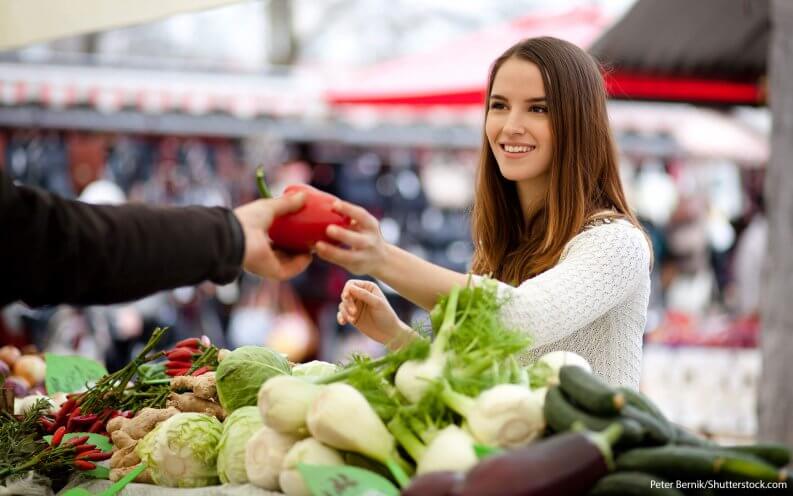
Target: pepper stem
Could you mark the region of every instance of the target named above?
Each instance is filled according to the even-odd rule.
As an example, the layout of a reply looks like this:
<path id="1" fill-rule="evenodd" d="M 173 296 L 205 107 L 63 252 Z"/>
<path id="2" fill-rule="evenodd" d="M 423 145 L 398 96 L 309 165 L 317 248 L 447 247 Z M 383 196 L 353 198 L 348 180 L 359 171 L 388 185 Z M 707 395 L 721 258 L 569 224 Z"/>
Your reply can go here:
<path id="1" fill-rule="evenodd" d="M 268 188 L 264 178 L 264 167 L 260 166 L 256 171 L 256 180 L 258 189 L 261 197 L 267 199 L 273 198 Z"/>

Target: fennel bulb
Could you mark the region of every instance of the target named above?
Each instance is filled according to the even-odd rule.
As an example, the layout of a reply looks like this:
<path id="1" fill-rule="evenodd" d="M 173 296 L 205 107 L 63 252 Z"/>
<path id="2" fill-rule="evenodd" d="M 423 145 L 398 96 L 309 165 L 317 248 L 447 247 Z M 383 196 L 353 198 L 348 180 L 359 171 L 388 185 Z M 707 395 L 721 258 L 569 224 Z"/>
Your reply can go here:
<path id="1" fill-rule="evenodd" d="M 283 460 L 279 477 L 279 484 L 282 491 L 288 496 L 311 496 L 311 493 L 305 483 L 298 469 L 298 463 L 317 465 L 343 465 L 344 461 L 340 453 L 336 450 L 323 444 L 315 438 L 306 438 L 294 444 L 288 451 Z"/>
<path id="2" fill-rule="evenodd" d="M 257 401 L 260 414 L 268 426 L 281 433 L 304 437 L 307 435 L 306 418 L 310 406 L 323 387 L 312 383 L 302 378 L 286 375 L 279 375 L 269 379 L 260 388 Z"/>
<path id="3" fill-rule="evenodd" d="M 249 482 L 254 485 L 274 492 L 280 489 L 279 480 L 279 475 L 284 458 L 293 445 L 299 441 L 298 437 L 280 433 L 264 424 L 247 442 L 245 448 L 245 468 Z"/>
<path id="4" fill-rule="evenodd" d="M 545 419 L 543 413 L 543 405 L 539 396 L 524 386 L 513 384 L 499 384 L 481 393 L 475 399 L 455 392 L 448 385 L 441 393 L 442 400 L 452 409 L 464 417 L 471 433 L 478 442 L 488 445 L 506 448 L 527 444 L 539 436 L 545 428 Z"/>

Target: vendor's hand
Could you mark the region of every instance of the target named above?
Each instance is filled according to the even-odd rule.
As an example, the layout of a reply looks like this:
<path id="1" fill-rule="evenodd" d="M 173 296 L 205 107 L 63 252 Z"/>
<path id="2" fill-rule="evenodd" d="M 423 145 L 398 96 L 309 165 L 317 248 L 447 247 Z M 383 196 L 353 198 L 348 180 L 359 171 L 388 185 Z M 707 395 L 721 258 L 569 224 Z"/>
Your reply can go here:
<path id="1" fill-rule="evenodd" d="M 363 333 L 375 340 L 386 345 L 392 349 L 397 349 L 416 336 L 415 332 L 408 326 L 400 320 L 377 284 L 369 281 L 357 280 L 348 280 L 342 292 L 342 297 L 337 315 L 337 320 L 340 325 L 351 324 Z"/>
<path id="2" fill-rule="evenodd" d="M 315 251 L 320 258 L 340 266 L 354 274 L 371 274 L 376 268 L 384 263 L 387 243 L 382 237 L 377 219 L 363 208 L 343 201 L 337 201 L 333 207 L 335 211 L 350 218 L 352 222 L 349 230 L 337 225 L 329 225 L 326 231 L 327 236 L 347 246 L 345 247 L 334 246 L 328 243 L 320 241 L 315 246 Z"/>
<path id="3" fill-rule="evenodd" d="M 292 255 L 272 248 L 267 232 L 275 217 L 297 211 L 303 206 L 305 199 L 305 194 L 300 193 L 273 199 L 265 199 L 257 200 L 237 208 L 234 212 L 243 229 L 245 238 L 245 251 L 243 261 L 243 266 L 245 270 L 260 276 L 281 280 L 290 278 L 302 272 L 311 263 L 311 256 L 307 254 Z"/>

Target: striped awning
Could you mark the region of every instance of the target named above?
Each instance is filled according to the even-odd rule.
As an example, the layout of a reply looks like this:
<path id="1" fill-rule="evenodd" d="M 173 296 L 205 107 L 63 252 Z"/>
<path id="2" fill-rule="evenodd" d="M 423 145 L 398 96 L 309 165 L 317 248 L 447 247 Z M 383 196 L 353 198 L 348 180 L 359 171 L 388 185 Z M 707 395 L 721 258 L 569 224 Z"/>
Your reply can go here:
<path id="1" fill-rule="evenodd" d="M 225 74 L 78 66 L 70 66 L 0 63 L 0 113 L 3 106 L 35 105 L 55 109 L 88 107 L 104 113 L 132 110 L 150 114 L 175 112 L 196 115 L 215 113 L 229 114 L 239 118 L 253 118 L 259 116 L 292 116 L 321 111 L 322 105 L 320 90 L 313 90 L 311 81 L 297 76 L 266 76 L 243 74 Z"/>

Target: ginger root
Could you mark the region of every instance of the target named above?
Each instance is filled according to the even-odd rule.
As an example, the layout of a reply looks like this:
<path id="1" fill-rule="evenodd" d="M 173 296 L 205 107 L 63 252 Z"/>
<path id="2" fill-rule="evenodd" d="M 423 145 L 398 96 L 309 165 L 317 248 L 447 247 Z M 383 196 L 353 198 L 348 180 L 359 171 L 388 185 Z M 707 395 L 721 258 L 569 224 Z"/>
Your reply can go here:
<path id="1" fill-rule="evenodd" d="M 114 446 L 113 453 L 110 460 L 111 474 L 111 480 L 118 480 L 140 463 L 141 461 L 135 450 L 138 441 L 156 427 L 156 425 L 179 413 L 179 409 L 173 408 L 158 409 L 150 408 L 143 408 L 132 420 L 124 417 L 115 417 L 108 422 L 107 428 Z M 147 470 L 136 477 L 135 482 L 152 482 Z"/>
<path id="2" fill-rule="evenodd" d="M 189 391 L 193 392 L 197 398 L 209 400 L 217 401 L 217 393 L 215 376 L 214 372 L 209 372 L 197 377 L 191 376 L 175 376 L 171 382 L 171 390 L 176 392 Z"/>
<path id="3" fill-rule="evenodd" d="M 171 392 L 166 403 L 168 407 L 174 407 L 182 412 L 196 412 L 214 416 L 222 421 L 225 417 L 225 411 L 218 403 L 205 399 L 197 397 L 194 393 L 175 393 Z"/>
<path id="4" fill-rule="evenodd" d="M 120 417 L 116 417 L 108 423 L 108 432 L 112 435 L 120 430 L 125 432 L 131 439 L 138 440 L 142 438 L 158 424 L 163 421 L 180 412 L 173 408 L 158 409 L 150 408 L 143 408 L 136 416 L 131 419 Z"/>
<path id="5" fill-rule="evenodd" d="M 119 429 L 114 431 L 111 435 L 111 439 L 114 446 L 120 449 L 126 448 L 132 446 L 133 448 L 136 442 L 125 430 Z"/>
<path id="6" fill-rule="evenodd" d="M 141 461 L 139 457 L 135 452 L 136 443 L 127 447 L 114 450 L 110 463 L 110 467 L 129 467 L 137 465 Z"/>
<path id="7" fill-rule="evenodd" d="M 135 466 L 128 466 L 130 467 L 114 468 L 110 470 L 109 479 L 111 482 L 115 482 L 121 479 L 135 468 Z M 151 474 L 148 468 L 137 475 L 133 482 L 149 484 L 154 484 Z"/>

